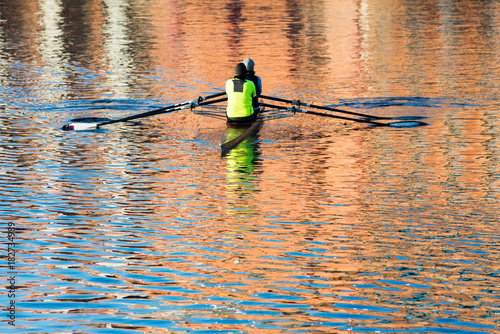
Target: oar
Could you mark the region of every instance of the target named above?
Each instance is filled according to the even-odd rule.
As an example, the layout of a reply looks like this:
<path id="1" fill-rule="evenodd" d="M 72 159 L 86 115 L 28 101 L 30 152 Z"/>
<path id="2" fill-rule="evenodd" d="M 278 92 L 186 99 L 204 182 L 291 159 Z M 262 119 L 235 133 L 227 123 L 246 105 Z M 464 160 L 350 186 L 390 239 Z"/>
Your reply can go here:
<path id="1" fill-rule="evenodd" d="M 89 130 L 96 129 L 102 126 L 116 123 L 129 121 L 135 119 L 142 118 L 164 113 L 168 113 L 185 109 L 191 109 L 200 106 L 215 103 L 221 102 L 227 100 L 227 98 L 224 98 L 206 102 L 202 102 L 204 101 L 227 94 L 225 92 L 221 92 L 205 97 L 200 97 L 197 99 L 192 101 L 188 101 L 165 107 L 151 111 L 129 116 L 124 118 L 113 120 L 104 121 L 99 123 L 85 123 L 83 122 L 79 123 L 77 122 L 64 125 L 62 129 L 66 131 L 77 130 Z"/>
<path id="2" fill-rule="evenodd" d="M 364 114 L 362 113 L 358 113 L 350 111 L 342 110 L 335 108 L 305 103 L 298 100 L 288 100 L 280 98 L 270 96 L 266 96 L 260 95 L 261 98 L 265 98 L 267 99 L 285 103 L 290 103 L 299 107 L 304 106 L 325 110 L 342 113 L 347 114 L 364 117 L 373 119 L 386 120 L 414 120 L 422 117 L 416 116 L 391 117 L 378 116 Z"/>
<path id="3" fill-rule="evenodd" d="M 401 121 L 389 123 L 385 123 L 363 119 L 354 118 L 343 116 L 335 115 L 312 111 L 304 110 L 294 106 L 288 107 L 272 105 L 264 103 L 260 103 L 259 105 L 272 108 L 282 109 L 286 109 L 290 112 L 298 112 L 327 117 L 346 120 L 357 122 L 367 123 L 379 126 L 400 127 L 398 128 L 413 127 L 428 125 L 427 123 L 418 121 Z"/>

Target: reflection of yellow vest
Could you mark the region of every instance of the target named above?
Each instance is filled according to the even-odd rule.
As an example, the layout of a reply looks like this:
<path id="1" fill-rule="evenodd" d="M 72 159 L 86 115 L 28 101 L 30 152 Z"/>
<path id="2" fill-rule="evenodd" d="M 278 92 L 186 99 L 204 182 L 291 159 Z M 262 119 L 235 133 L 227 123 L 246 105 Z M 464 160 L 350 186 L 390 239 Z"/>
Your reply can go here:
<path id="1" fill-rule="evenodd" d="M 257 149 L 255 145 L 255 138 L 250 138 L 245 139 L 242 143 L 228 153 L 225 158 L 227 163 L 226 169 L 227 171 L 226 178 L 227 182 L 226 189 L 227 198 L 232 200 L 237 199 L 238 201 L 231 204 L 230 214 L 236 215 L 240 218 L 253 216 L 256 212 L 253 208 L 254 200 L 254 195 L 257 191 L 256 186 L 256 177 L 254 171 L 258 164 L 258 156 Z M 228 139 L 236 137 L 245 129 L 239 129 L 227 128 L 235 133 L 229 133 L 227 137 Z"/>
<path id="2" fill-rule="evenodd" d="M 226 82 L 226 92 L 228 100 L 227 105 L 227 115 L 229 118 L 242 117 L 247 117 L 252 115 L 254 111 L 252 104 L 252 98 L 256 97 L 256 89 L 254 84 L 252 81 L 248 80 L 231 79 Z"/>

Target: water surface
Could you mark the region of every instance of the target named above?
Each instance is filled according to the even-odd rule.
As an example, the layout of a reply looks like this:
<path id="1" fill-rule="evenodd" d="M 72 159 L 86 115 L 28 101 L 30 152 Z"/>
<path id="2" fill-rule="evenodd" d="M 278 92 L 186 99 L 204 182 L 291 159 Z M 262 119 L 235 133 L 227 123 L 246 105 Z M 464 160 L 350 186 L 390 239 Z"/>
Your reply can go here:
<path id="1" fill-rule="evenodd" d="M 500 185 L 498 112 L 499 26 L 500 9 L 495 1 L 417 2 L 400 0 L 248 2 L 106 1 L 11 0 L 0 3 L 0 226 L 2 233 L 2 333 L 337 333 L 349 332 L 406 333 L 497 333 L 499 324 L 498 209 Z M 247 140 L 222 159 L 219 144 L 225 123 L 186 111 L 102 127 L 97 131 L 65 132 L 60 127 L 77 117 L 120 118 L 221 91 L 237 62 L 251 56 L 264 83 L 265 94 L 374 115 L 424 117 L 429 126 L 399 129 L 301 114 L 265 123 L 258 136 Z M 9 225 L 15 233 L 15 262 L 9 265 Z M 9 325 L 9 305 L 15 302 L 15 326 Z M 15 297 L 9 297 L 9 277 L 15 276 Z"/>

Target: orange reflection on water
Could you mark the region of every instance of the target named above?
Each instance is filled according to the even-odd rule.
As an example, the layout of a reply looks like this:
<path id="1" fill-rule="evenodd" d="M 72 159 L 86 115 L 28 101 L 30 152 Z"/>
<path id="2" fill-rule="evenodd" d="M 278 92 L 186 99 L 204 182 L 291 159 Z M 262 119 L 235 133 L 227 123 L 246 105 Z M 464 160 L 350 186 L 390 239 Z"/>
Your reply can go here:
<path id="1" fill-rule="evenodd" d="M 2 82 L 13 90 L 2 91 L 2 97 L 21 106 L 5 108 L 2 120 L 2 192 L 9 218 L 22 226 L 23 260 L 36 277 L 24 283 L 23 300 L 41 304 L 53 296 L 56 304 L 27 312 L 86 327 L 140 328 L 142 332 L 159 332 L 162 325 L 133 325 L 134 320 L 169 320 L 190 329 L 236 330 L 269 333 L 291 328 L 324 332 L 334 322 L 379 330 L 424 330 L 428 326 L 456 329 L 467 325 L 437 323 L 453 314 L 488 331 L 496 326 L 497 244 L 499 154 L 496 97 L 498 89 L 498 8 L 490 2 L 477 6 L 475 1 L 440 4 L 397 1 L 262 2 L 100 1 L 5 1 L 0 25 L 6 57 Z M 137 111 L 137 105 L 119 109 L 93 107 L 95 100 L 151 101 L 151 105 L 189 100 L 223 88 L 236 63 L 249 56 L 254 59 L 266 94 L 361 109 L 378 115 L 428 115 L 431 126 L 401 130 L 374 128 L 304 115 L 265 124 L 255 145 L 236 149 L 231 156 L 221 159 L 218 144 L 225 122 L 187 113 L 168 114 L 88 133 L 62 133 L 53 123 L 74 114 L 70 107 L 54 114 L 51 103 L 80 98 L 94 116 L 120 117 Z M 60 318 L 53 314 L 64 313 L 111 315 L 99 322 Z M 274 328 L 257 328 L 254 323 L 277 324 Z M 75 300 L 85 295 L 85 307 Z"/>

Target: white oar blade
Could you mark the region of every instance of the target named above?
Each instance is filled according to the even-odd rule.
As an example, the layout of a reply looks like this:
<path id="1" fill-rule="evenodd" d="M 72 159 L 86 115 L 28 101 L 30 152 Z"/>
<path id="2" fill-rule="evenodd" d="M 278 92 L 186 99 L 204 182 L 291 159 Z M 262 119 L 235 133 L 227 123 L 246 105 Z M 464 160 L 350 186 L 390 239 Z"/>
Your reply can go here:
<path id="1" fill-rule="evenodd" d="M 62 129 L 66 131 L 81 131 L 96 130 L 98 127 L 98 123 L 70 123 L 63 126 Z"/>

